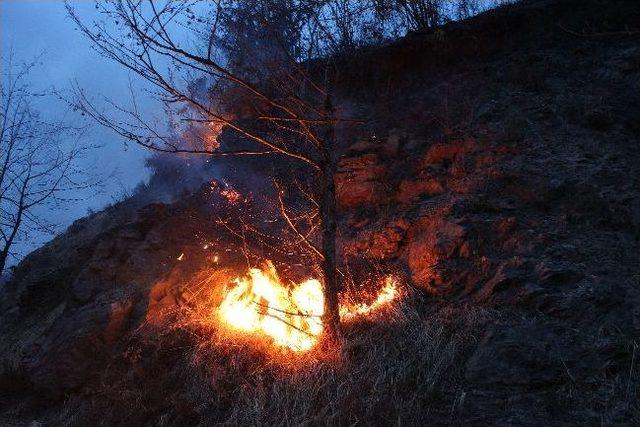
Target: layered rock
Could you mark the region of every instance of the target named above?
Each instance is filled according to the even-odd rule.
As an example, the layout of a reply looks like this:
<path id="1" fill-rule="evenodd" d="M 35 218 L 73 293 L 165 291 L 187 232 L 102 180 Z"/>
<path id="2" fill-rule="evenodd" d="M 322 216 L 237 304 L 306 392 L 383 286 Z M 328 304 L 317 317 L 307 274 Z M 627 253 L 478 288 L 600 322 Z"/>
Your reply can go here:
<path id="1" fill-rule="evenodd" d="M 387 196 L 384 177 L 385 169 L 380 160 L 378 155 L 374 153 L 370 153 L 344 159 L 339 163 L 339 168 L 336 178 L 336 196 L 339 208 L 353 208 L 361 206 L 379 204 L 384 202 Z"/>

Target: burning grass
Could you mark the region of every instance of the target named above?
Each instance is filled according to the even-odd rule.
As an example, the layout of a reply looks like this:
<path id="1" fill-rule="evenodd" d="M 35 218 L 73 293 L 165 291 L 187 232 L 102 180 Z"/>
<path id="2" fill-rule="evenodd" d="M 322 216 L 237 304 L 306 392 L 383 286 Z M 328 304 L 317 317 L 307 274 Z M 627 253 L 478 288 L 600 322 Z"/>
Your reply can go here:
<path id="1" fill-rule="evenodd" d="M 413 307 L 405 306 L 383 317 L 345 326 L 343 339 L 339 347 L 325 348 L 290 359 L 287 364 L 271 363 L 252 365 L 253 370 L 250 376 L 237 372 L 248 383 L 229 399 L 229 408 L 222 423 L 232 425 L 273 424 L 277 425 L 336 424 L 379 424 L 398 422 L 398 417 L 409 423 L 425 422 L 424 415 L 444 401 L 456 399 L 451 395 L 443 395 L 442 391 L 450 381 L 456 383 L 459 368 L 456 364 L 470 340 L 463 329 L 454 332 L 439 321 L 430 323 L 421 318 Z M 204 352 L 198 361 L 209 364 L 213 355 Z M 246 356 L 235 353 L 234 362 L 243 366 Z"/>
<path id="2" fill-rule="evenodd" d="M 262 269 L 251 268 L 245 277 L 238 277 L 226 283 L 214 283 L 222 278 L 216 273 L 199 284 L 207 289 L 199 288 L 194 294 L 201 295 L 186 318 L 208 327 L 216 327 L 215 335 L 222 336 L 226 339 L 245 341 L 249 338 L 296 352 L 310 351 L 319 343 L 323 332 L 324 297 L 321 283 L 314 279 L 305 280 L 298 284 L 293 283 L 287 284 L 280 279 L 273 264 L 267 261 Z M 353 322 L 391 308 L 402 296 L 397 279 L 391 276 L 382 278 L 380 288 L 369 302 L 365 301 L 364 295 L 355 295 L 351 292 L 341 295 L 340 314 L 342 323 Z M 222 286 L 221 300 L 218 304 L 216 297 Z M 202 296 L 209 293 L 208 298 Z"/>
<path id="3" fill-rule="evenodd" d="M 474 341 L 473 332 L 485 316 L 476 309 L 465 312 L 446 309 L 431 315 L 424 314 L 412 295 L 365 318 L 343 324 L 343 336 L 337 345 L 319 345 L 309 352 L 292 352 L 284 348 L 277 348 L 254 336 L 252 346 L 245 340 L 230 340 L 221 335 L 214 341 L 205 340 L 211 331 L 202 330 L 198 340 L 201 344 L 191 360 L 191 367 L 200 370 L 201 381 L 208 382 L 213 391 L 209 397 L 225 408 L 220 419 L 223 424 L 234 425 L 260 424 L 297 425 L 313 423 L 342 424 L 396 422 L 399 415 L 406 421 L 421 422 L 429 409 L 441 405 L 443 401 L 455 402 L 456 384 L 461 374 L 461 357 Z"/>
<path id="4" fill-rule="evenodd" d="M 219 320 L 220 312 L 216 310 L 229 294 L 223 292 L 221 284 L 233 282 L 236 274 L 232 270 L 213 269 L 200 272 L 183 288 L 184 300 L 177 309 L 140 328 L 97 381 L 102 386 L 80 399 L 72 398 L 58 417 L 62 424 L 74 419 L 98 425 L 127 424 L 152 424 L 173 425 L 211 423 L 226 425 L 375 424 L 397 422 L 400 415 L 403 422 L 417 423 L 436 408 L 449 407 L 456 401 L 465 353 L 475 341 L 474 332 L 486 316 L 476 309 L 444 309 L 434 311 L 411 292 L 390 287 L 391 280 L 381 280 L 382 292 L 373 288 L 367 298 L 352 291 L 350 300 L 343 298 L 343 333 L 338 343 L 320 340 L 309 351 L 295 351 L 277 344 L 270 338 L 229 327 Z"/>
<path id="5" fill-rule="evenodd" d="M 422 301 L 419 296 L 407 291 L 393 303 L 343 323 L 343 334 L 339 342 L 320 341 L 309 351 L 294 351 L 274 343 L 260 334 L 247 334 L 212 320 L 212 307 L 218 307 L 224 299 L 224 293 L 214 291 L 216 284 L 232 281 L 235 273 L 228 270 L 201 271 L 190 285 L 192 291 L 178 310 L 167 314 L 162 322 L 155 322 L 139 330 L 98 381 L 101 387 L 79 399 L 68 401 L 64 413 L 59 415 L 59 421 L 77 420 L 98 425 L 127 424 L 152 424 L 173 425 L 211 423 L 226 425 L 377 424 L 399 422 L 417 424 L 430 418 L 456 420 L 464 357 L 475 342 L 476 331 L 489 316 L 475 308 L 467 307 L 435 309 Z M 372 291 L 370 298 L 353 307 L 375 306 L 375 302 L 388 298 Z M 446 407 L 446 413 L 434 413 Z"/>
<path id="6" fill-rule="evenodd" d="M 240 331 L 254 334 L 259 333 L 273 340 L 274 344 L 296 351 L 307 351 L 314 347 L 323 331 L 322 317 L 324 313 L 324 298 L 321 282 L 312 279 L 287 287 L 282 284 L 272 263 L 267 262 L 264 270 L 251 268 L 247 277 L 234 279 L 234 286 L 227 290 L 222 302 L 217 309 L 218 316 L 214 316 L 227 327 Z"/>

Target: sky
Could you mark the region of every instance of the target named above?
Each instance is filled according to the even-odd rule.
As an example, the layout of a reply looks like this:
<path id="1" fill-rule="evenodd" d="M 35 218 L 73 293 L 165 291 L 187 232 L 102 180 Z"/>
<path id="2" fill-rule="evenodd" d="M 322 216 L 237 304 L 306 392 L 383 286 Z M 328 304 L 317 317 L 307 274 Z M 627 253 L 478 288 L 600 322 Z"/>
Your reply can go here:
<path id="1" fill-rule="evenodd" d="M 120 66 L 102 57 L 92 50 L 89 43 L 74 26 L 66 11 L 63 0 L 0 0 L 0 45 L 3 58 L 12 49 L 15 61 L 30 61 L 42 53 L 42 64 L 29 77 L 35 89 L 47 89 L 68 90 L 75 80 L 98 105 L 103 94 L 126 103 L 130 98 L 129 82 L 138 80 Z M 99 210 L 120 197 L 149 176 L 144 166 L 145 157 L 150 154 L 142 148 L 131 144 L 125 145 L 124 141 L 110 131 L 90 123 L 84 137 L 88 143 L 102 146 L 92 151 L 81 161 L 99 176 L 105 178 L 101 188 L 82 195 L 80 200 L 71 202 L 64 211 L 39 212 L 58 225 L 58 231 L 62 231 L 75 220 L 86 215 L 89 209 Z M 43 99 L 38 108 L 47 117 L 56 118 L 65 113 L 73 120 L 82 120 L 55 97 Z M 33 242 L 18 244 L 14 249 L 23 256 L 53 237 L 44 233 L 36 236 Z M 87 0 L 78 0 L 73 3 L 80 16 L 90 20 L 95 14 L 94 2 Z M 141 109 L 151 114 L 155 105 L 140 97 Z"/>

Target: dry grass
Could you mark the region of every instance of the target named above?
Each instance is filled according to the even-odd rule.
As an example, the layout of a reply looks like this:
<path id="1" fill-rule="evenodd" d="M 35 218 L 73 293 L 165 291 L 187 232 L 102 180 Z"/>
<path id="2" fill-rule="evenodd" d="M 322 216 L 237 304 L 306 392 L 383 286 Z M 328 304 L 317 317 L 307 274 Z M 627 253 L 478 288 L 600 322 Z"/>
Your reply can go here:
<path id="1" fill-rule="evenodd" d="M 412 295 L 407 295 L 400 304 L 365 320 L 347 324 L 340 343 L 327 343 L 303 355 L 276 349 L 265 341 L 232 335 L 221 330 L 216 324 L 194 316 L 195 305 L 181 313 L 174 313 L 173 327 L 154 327 L 155 334 L 145 331 L 131 344 L 123 359 L 116 361 L 93 394 L 69 400 L 64 412 L 57 417 L 59 423 L 74 425 L 92 422 L 102 425 L 150 423 L 164 425 L 196 423 L 231 425 L 275 425 L 417 423 L 434 417 L 455 420 L 455 401 L 462 375 L 464 355 L 475 343 L 475 330 L 489 318 L 487 312 L 471 307 L 429 309 Z M 202 308 L 201 317 L 208 311 Z"/>
<path id="2" fill-rule="evenodd" d="M 236 365 L 241 368 L 233 377 L 242 379 L 231 395 L 226 413 L 219 421 L 231 425 L 263 424 L 276 425 L 332 424 L 389 423 L 398 421 L 417 422 L 424 419 L 445 400 L 452 400 L 452 395 L 444 396 L 442 386 L 446 384 L 449 391 L 454 390 L 462 354 L 474 340 L 472 332 L 483 316 L 475 310 L 458 319 L 452 310 L 444 310 L 432 316 L 421 316 L 414 304 L 406 304 L 360 323 L 347 326 L 342 342 L 337 345 L 330 345 L 306 355 L 297 356 L 269 353 L 262 362 L 252 366 L 247 376 L 246 361 L 251 352 L 243 351 L 233 345 L 218 345 L 202 350 L 197 362 L 219 371 Z M 232 360 L 220 363 L 220 350 L 230 356 Z"/>

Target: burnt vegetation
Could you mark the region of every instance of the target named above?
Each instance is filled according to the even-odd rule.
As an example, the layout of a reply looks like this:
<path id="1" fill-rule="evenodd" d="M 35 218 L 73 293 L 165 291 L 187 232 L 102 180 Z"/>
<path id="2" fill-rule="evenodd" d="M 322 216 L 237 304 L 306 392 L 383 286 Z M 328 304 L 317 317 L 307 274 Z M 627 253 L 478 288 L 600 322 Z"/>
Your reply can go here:
<path id="1" fill-rule="evenodd" d="M 640 423 L 640 127 L 640 8 L 634 0 L 527 0 L 481 12 L 478 2 L 337 1 L 317 2 L 278 2 L 269 15 L 280 27 L 263 26 L 266 1 L 230 3 L 233 13 L 202 14 L 197 4 L 180 3 L 176 10 L 124 0 L 98 4 L 107 19 L 116 19 L 128 38 L 123 45 L 112 27 L 76 22 L 101 51 L 153 83 L 173 114 L 170 129 L 155 129 L 133 110 L 124 121 L 106 115 L 78 88 L 76 106 L 101 124 L 156 152 L 149 160 L 151 180 L 108 208 L 82 219 L 17 265 L 0 298 L 0 421 L 20 425 L 34 421 L 62 425 L 307 424 L 524 424 L 632 425 Z M 285 282 L 323 277 L 334 337 L 309 353 L 295 354 L 250 339 L 238 341 L 210 320 L 225 283 L 269 258 Z M 402 300 L 373 316 L 340 325 L 337 301 L 353 289 L 366 298 L 374 296 L 378 277 L 394 273 L 402 284 Z M 196 28 L 215 28 L 200 35 L 206 49 L 187 53 L 172 38 L 164 13 L 180 13 Z M 153 57 L 160 54 L 191 79 L 172 79 Z"/>

